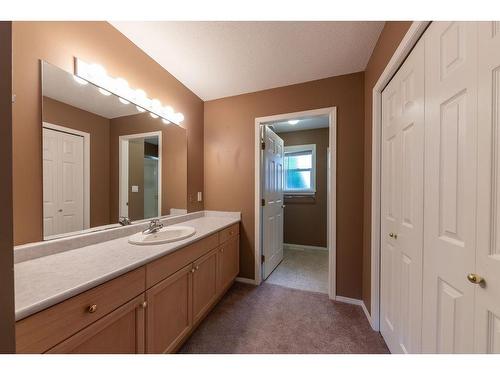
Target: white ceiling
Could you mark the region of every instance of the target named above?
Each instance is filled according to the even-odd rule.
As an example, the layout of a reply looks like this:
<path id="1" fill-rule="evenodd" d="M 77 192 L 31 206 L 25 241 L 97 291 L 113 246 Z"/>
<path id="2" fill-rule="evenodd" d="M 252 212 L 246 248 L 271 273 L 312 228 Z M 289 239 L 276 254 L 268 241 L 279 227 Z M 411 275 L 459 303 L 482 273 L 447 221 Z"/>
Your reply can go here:
<path id="1" fill-rule="evenodd" d="M 146 22 L 112 22 L 110 23 L 203 100 L 209 100 L 345 74 L 364 70 L 385 22 L 355 22 L 341 21 L 319 22 L 178 22 L 168 21 Z"/>
<path id="2" fill-rule="evenodd" d="M 110 119 L 140 113 L 133 104 L 124 104 L 119 101 L 118 96 L 112 95 L 106 96 L 100 93 L 97 87 L 89 83 L 85 85 L 79 84 L 73 79 L 73 75 L 49 63 L 43 62 L 43 95 L 45 96 L 72 106 L 98 115 Z"/>
<path id="3" fill-rule="evenodd" d="M 296 124 L 292 124 L 288 123 L 288 120 L 284 121 L 266 123 L 272 128 L 274 132 L 279 133 L 298 131 L 315 129 L 322 128 L 329 128 L 329 118 L 328 114 L 323 116 L 319 116 L 289 119 L 292 120 L 296 120 L 300 121 Z"/>

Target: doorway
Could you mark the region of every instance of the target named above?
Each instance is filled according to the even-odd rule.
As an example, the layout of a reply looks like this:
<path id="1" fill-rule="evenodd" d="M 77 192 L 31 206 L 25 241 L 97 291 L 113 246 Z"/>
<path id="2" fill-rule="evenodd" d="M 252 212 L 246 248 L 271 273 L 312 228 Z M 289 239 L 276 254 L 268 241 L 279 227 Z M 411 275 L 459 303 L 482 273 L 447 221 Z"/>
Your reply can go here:
<path id="1" fill-rule="evenodd" d="M 256 208 L 256 283 L 263 281 L 291 288 L 306 290 L 328 294 L 331 299 L 335 299 L 335 202 L 336 108 L 332 107 L 323 109 L 285 114 L 256 119 Z"/>

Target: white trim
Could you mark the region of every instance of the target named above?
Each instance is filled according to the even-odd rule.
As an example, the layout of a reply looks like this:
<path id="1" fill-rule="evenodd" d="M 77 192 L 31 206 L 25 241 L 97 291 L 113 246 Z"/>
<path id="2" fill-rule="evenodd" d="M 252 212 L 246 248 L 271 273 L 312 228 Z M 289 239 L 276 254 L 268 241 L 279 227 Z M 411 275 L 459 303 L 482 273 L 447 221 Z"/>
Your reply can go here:
<path id="1" fill-rule="evenodd" d="M 85 132 L 47 122 L 42 122 L 42 127 L 79 136 L 83 137 L 83 146 L 84 150 L 83 165 L 84 200 L 83 205 L 84 210 L 83 215 L 84 230 L 90 228 L 90 147 L 91 137 L 90 133 Z M 47 239 L 52 236 L 45 237 L 44 235 L 44 239 Z"/>
<path id="2" fill-rule="evenodd" d="M 158 193 L 158 217 L 162 217 L 162 161 L 163 157 L 162 152 L 162 130 L 152 132 L 132 134 L 119 136 L 119 160 L 120 164 L 119 169 L 119 216 L 128 216 L 128 207 L 124 203 L 123 198 L 126 193 L 128 196 L 128 149 L 125 145 L 125 143 L 132 139 L 158 136 Z M 126 213 L 126 215 L 122 215 L 122 213 Z M 123 182 L 127 181 L 126 184 Z"/>
<path id="3" fill-rule="evenodd" d="M 286 175 L 286 170 L 285 172 L 284 195 L 303 195 L 305 194 L 314 195 L 316 192 L 316 144 L 305 144 L 301 145 L 285 146 L 284 149 L 284 156 L 286 159 L 286 154 L 289 153 L 308 151 L 310 151 L 312 156 L 311 164 L 310 189 L 300 190 L 287 190 Z"/>
<path id="4" fill-rule="evenodd" d="M 340 302 L 356 305 L 361 306 L 364 304 L 362 300 L 349 297 L 339 296 L 338 295 L 335 297 L 335 301 Z"/>
<path id="5" fill-rule="evenodd" d="M 293 250 L 310 251 L 328 251 L 328 247 L 323 247 L 306 245 L 296 244 L 284 243 L 283 246 L 285 248 Z"/>
<path id="6" fill-rule="evenodd" d="M 409 54 L 426 29 L 430 22 L 424 21 L 418 21 L 412 23 L 409 29 L 373 88 L 372 113 L 373 113 L 372 126 L 372 163 L 371 210 L 371 323 L 374 330 L 378 331 L 380 327 L 380 223 L 380 210 L 381 172 L 380 168 L 381 158 L 381 142 L 382 102 L 381 98 L 383 90 Z"/>
<path id="7" fill-rule="evenodd" d="M 255 118 L 254 141 L 254 160 L 255 170 L 254 220 L 255 229 L 254 235 L 255 247 L 254 251 L 255 263 L 254 273 L 255 271 L 254 281 L 257 286 L 262 282 L 261 257 L 261 232 L 260 228 L 261 220 L 261 178 L 260 174 L 261 166 L 261 124 L 272 121 L 282 121 L 291 118 L 295 118 L 325 115 L 329 115 L 329 149 L 334 151 L 330 153 L 330 178 L 328 182 L 328 217 L 327 221 L 328 231 L 329 263 L 329 299 L 335 299 L 336 287 L 336 164 L 337 142 L 337 122 L 336 107 L 328 107 L 319 109 Z"/>
<path id="8" fill-rule="evenodd" d="M 235 280 L 236 282 L 240 282 L 246 284 L 254 285 L 258 285 L 254 279 L 245 278 L 241 277 L 237 277 Z"/>

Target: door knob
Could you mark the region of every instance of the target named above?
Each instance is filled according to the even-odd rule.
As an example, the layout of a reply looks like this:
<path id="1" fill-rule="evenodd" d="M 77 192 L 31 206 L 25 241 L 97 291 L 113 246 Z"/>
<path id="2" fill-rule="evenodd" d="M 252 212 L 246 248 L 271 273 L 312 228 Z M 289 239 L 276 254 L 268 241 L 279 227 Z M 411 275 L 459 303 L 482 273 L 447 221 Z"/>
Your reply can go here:
<path id="1" fill-rule="evenodd" d="M 287 206 L 285 205 L 283 205 L 280 207 L 284 208 Z"/>
<path id="2" fill-rule="evenodd" d="M 468 281 L 474 284 L 478 284 L 482 287 L 484 287 L 485 283 L 486 283 L 484 278 L 478 275 L 473 273 L 469 273 L 467 276 Z"/>
<path id="3" fill-rule="evenodd" d="M 90 313 L 94 313 L 97 309 L 97 305 L 95 304 L 93 304 L 89 306 L 87 310 Z"/>
<path id="4" fill-rule="evenodd" d="M 389 232 L 389 237 L 392 238 L 397 239 L 397 234 L 391 232 L 390 234 Z"/>

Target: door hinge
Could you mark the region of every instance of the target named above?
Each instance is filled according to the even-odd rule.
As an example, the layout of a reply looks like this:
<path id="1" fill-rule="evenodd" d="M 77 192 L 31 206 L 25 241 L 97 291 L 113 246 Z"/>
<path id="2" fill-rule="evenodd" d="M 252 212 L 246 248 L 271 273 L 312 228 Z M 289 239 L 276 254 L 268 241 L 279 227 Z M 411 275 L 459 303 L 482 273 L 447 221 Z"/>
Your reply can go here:
<path id="1" fill-rule="evenodd" d="M 261 206 L 265 206 L 265 199 L 261 199 Z"/>
<path id="2" fill-rule="evenodd" d="M 261 255 L 261 263 L 264 263 L 265 261 L 265 255 Z"/>
<path id="3" fill-rule="evenodd" d="M 264 150 L 266 149 L 266 145 L 264 141 L 262 139 L 261 142 L 261 149 Z"/>

